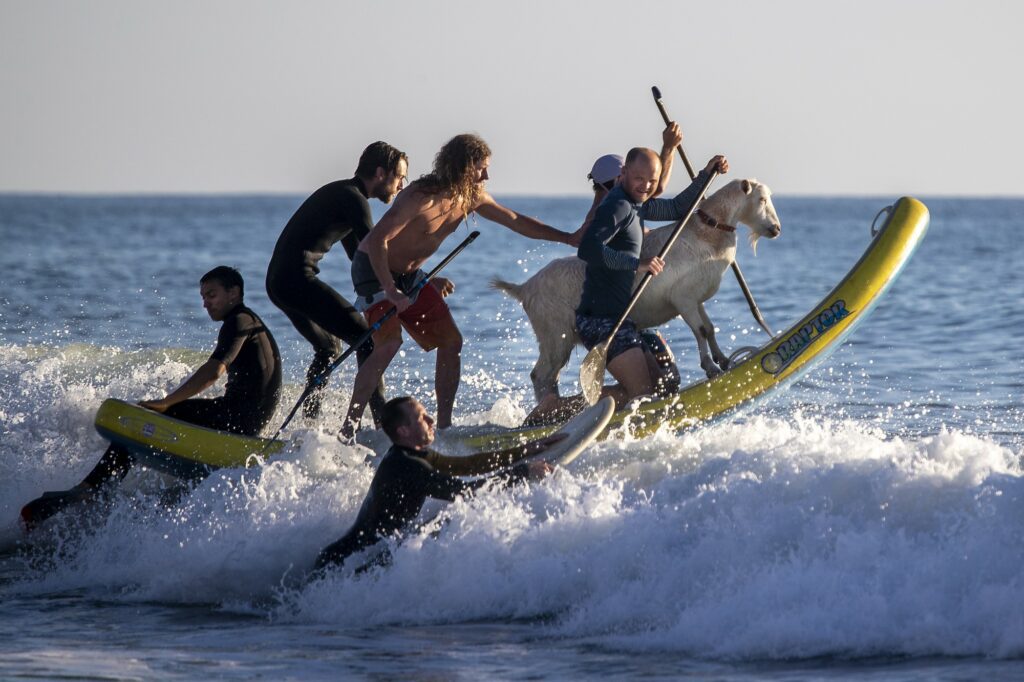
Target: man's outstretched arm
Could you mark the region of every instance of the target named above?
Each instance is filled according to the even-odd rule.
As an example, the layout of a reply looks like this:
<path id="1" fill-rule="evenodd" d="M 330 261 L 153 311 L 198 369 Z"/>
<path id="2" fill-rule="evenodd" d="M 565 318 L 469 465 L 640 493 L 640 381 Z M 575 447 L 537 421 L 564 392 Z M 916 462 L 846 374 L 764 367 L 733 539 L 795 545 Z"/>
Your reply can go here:
<path id="1" fill-rule="evenodd" d="M 579 245 L 580 236 L 576 233 L 567 233 L 543 223 L 531 217 L 520 214 L 499 204 L 488 194 L 484 193 L 479 204 L 475 210 L 478 214 L 487 219 L 504 226 L 525 237 L 567 244 L 574 247 Z"/>

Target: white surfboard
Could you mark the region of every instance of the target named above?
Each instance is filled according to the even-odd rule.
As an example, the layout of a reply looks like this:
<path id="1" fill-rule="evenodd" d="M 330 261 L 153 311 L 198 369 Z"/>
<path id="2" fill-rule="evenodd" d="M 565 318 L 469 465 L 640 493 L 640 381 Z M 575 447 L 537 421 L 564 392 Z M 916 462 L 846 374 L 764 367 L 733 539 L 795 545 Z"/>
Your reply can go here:
<path id="1" fill-rule="evenodd" d="M 615 412 L 615 402 L 611 397 L 605 396 L 594 405 L 586 409 L 565 424 L 555 433 L 560 434 L 565 434 L 566 438 L 558 442 L 540 454 L 543 459 L 564 466 L 576 459 L 604 430 Z"/>

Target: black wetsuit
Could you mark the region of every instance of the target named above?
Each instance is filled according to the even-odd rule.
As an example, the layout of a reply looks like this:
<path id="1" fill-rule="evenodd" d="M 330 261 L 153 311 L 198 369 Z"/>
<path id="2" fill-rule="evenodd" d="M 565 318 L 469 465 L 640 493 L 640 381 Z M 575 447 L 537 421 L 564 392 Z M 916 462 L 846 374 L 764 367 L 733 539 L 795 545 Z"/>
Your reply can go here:
<path id="1" fill-rule="evenodd" d="M 266 288 L 271 301 L 283 310 L 300 334 L 314 346 L 314 358 L 307 372 L 308 385 L 327 368 L 340 351 L 338 338 L 352 345 L 369 329 L 362 316 L 351 303 L 318 278 L 320 261 L 336 242 L 340 241 L 351 260 L 359 243 L 373 226 L 366 188 L 359 177 L 330 183 L 320 188 L 304 201 L 286 225 L 277 242 L 267 273 Z M 316 390 L 305 402 L 305 415 L 316 417 L 320 412 L 321 390 Z M 377 422 L 384 402 L 382 382 L 371 398 L 369 406 Z M 360 365 L 373 350 L 372 341 L 368 341 L 357 349 L 357 361 Z"/>
<path id="2" fill-rule="evenodd" d="M 242 303 L 227 313 L 220 328 L 217 345 L 210 357 L 223 363 L 227 368 L 227 381 L 223 397 L 209 399 L 191 398 L 169 407 L 164 414 L 193 424 L 244 435 L 257 435 L 273 416 L 279 399 L 282 379 L 280 354 L 275 340 L 260 318 Z M 127 449 L 111 443 L 97 464 L 80 485 L 67 491 L 47 493 L 22 507 L 21 515 L 26 525 L 31 528 L 71 504 L 83 499 L 105 483 L 122 480 L 134 463 L 134 458 Z"/>
<path id="3" fill-rule="evenodd" d="M 217 345 L 210 358 L 222 362 L 227 368 L 227 379 L 224 396 L 210 399 L 198 398 L 187 399 L 168 408 L 163 414 L 193 424 L 244 435 L 257 435 L 273 416 L 279 399 L 282 380 L 281 360 L 279 350 L 275 340 L 260 318 L 244 304 L 238 304 L 223 318 Z M 121 480 L 134 462 L 132 455 L 122 447 L 112 444 L 84 482 L 95 487 L 112 479 Z"/>
<path id="4" fill-rule="evenodd" d="M 349 556 L 376 543 L 380 539 L 402 531 L 419 513 L 428 497 L 451 501 L 457 496 L 469 493 L 496 479 L 511 483 L 525 479 L 528 473 L 527 464 L 518 464 L 497 475 L 468 481 L 440 472 L 433 463 L 437 458 L 448 459 L 431 452 L 418 451 L 393 444 L 381 461 L 354 524 L 342 538 L 322 550 L 317 560 L 317 568 L 333 564 L 340 564 Z"/>

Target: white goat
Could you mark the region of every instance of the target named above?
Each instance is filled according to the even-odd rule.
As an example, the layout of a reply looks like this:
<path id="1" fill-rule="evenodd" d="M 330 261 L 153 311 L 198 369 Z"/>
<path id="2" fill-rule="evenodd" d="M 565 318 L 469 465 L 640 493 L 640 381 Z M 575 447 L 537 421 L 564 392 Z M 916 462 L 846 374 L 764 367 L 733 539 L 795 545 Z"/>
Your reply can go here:
<path id="1" fill-rule="evenodd" d="M 667 256 L 665 270 L 653 279 L 629 316 L 642 329 L 661 325 L 678 315 L 687 323 L 696 338 L 702 367 L 709 377 L 718 375 L 727 367 L 728 359 L 718 346 L 711 322 L 702 304 L 717 292 L 723 274 L 734 261 L 737 241 L 735 231 L 727 229 L 742 223 L 751 228 L 750 241 L 756 252 L 756 241 L 761 237 L 775 238 L 782 232 L 769 188 L 753 179 L 733 180 L 707 198 L 699 208 L 711 221 L 726 228 L 714 227 L 695 211 Z M 558 374 L 568 361 L 573 348 L 579 341 L 575 328 L 575 310 L 581 298 L 585 263 L 575 256 L 554 260 L 520 285 L 494 279 L 490 284 L 521 302 L 538 339 L 540 356 L 530 375 L 538 402 L 551 393 L 558 394 Z M 673 225 L 651 230 L 644 241 L 641 258 L 648 258 L 657 254 L 668 239 Z"/>

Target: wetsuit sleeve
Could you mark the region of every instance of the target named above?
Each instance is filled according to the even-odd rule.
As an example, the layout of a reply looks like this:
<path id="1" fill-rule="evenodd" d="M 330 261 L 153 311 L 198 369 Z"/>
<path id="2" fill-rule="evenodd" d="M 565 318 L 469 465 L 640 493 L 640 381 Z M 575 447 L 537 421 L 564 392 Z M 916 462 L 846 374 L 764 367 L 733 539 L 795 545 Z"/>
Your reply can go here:
<path id="1" fill-rule="evenodd" d="M 347 214 L 351 216 L 351 229 L 340 241 L 347 254 L 349 259 L 352 260 L 359 244 L 373 227 L 373 221 L 368 202 L 364 200 L 357 200 L 353 197 L 349 199 L 350 206 L 348 208 Z"/>
<path id="2" fill-rule="evenodd" d="M 519 455 L 513 454 L 481 453 L 465 456 L 447 456 L 431 450 L 425 458 L 438 472 L 454 476 L 476 476 L 486 474 L 502 468 L 511 466 L 524 457 L 525 453 Z"/>
<path id="3" fill-rule="evenodd" d="M 219 361 L 228 367 L 234 362 L 246 341 L 255 329 L 256 325 L 254 318 L 245 312 L 229 316 L 224 322 L 218 336 L 218 343 L 210 358 Z"/>
<path id="4" fill-rule="evenodd" d="M 424 473 L 426 479 L 424 488 L 428 496 L 449 501 L 453 501 L 457 496 L 470 493 L 494 481 L 501 481 L 508 485 L 524 480 L 528 474 L 528 467 L 524 462 L 504 472 L 470 481 L 465 481 L 450 475 L 442 473 L 430 467 L 424 467 Z"/>
<path id="5" fill-rule="evenodd" d="M 653 222 L 678 220 L 684 216 L 692 203 L 699 194 L 700 188 L 708 176 L 708 172 L 702 169 L 688 187 L 671 199 L 651 199 L 644 203 L 641 210 L 641 216 L 644 220 Z"/>
<path id="6" fill-rule="evenodd" d="M 631 220 L 631 208 L 626 201 L 607 202 L 600 205 L 590 226 L 584 233 L 577 255 L 589 265 L 615 270 L 638 270 L 640 263 L 639 258 L 612 248 L 606 244 Z"/>
<path id="7" fill-rule="evenodd" d="M 449 501 L 453 501 L 456 497 L 470 493 L 483 486 L 488 482 L 487 478 L 470 481 L 465 481 L 456 477 L 443 473 L 432 468 L 425 469 L 424 490 L 429 497 Z"/>

